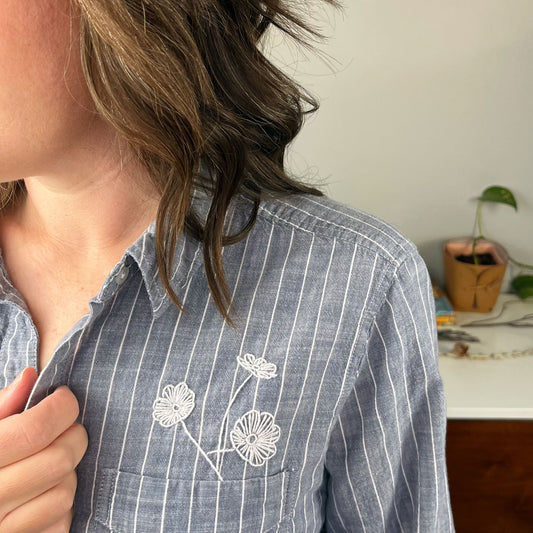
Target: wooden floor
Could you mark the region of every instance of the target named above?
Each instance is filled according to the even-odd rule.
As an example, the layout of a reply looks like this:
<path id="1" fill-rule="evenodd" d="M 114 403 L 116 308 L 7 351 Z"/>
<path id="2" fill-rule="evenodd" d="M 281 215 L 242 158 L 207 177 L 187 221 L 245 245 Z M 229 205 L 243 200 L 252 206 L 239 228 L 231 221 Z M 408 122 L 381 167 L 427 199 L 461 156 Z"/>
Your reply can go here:
<path id="1" fill-rule="evenodd" d="M 451 499 L 457 533 L 533 533 L 533 421 L 452 421 L 448 421 L 447 456 Z"/>

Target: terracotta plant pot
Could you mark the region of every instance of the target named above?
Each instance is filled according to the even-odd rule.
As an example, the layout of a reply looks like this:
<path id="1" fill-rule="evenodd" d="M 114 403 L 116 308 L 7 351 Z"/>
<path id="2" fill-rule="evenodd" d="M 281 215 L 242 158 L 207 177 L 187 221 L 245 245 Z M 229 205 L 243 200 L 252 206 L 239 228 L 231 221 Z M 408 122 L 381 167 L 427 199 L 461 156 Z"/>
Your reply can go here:
<path id="1" fill-rule="evenodd" d="M 492 265 L 477 265 L 465 263 L 457 260 L 456 257 L 463 255 L 471 255 L 473 238 L 463 238 L 449 240 L 443 244 L 444 268 L 447 292 L 454 308 L 459 311 L 465 311 L 486 313 L 491 311 L 495 304 L 500 291 L 508 260 L 508 254 L 502 246 L 494 242 L 483 240 L 478 241 L 476 245 L 476 254 L 490 254 L 496 264 Z"/>

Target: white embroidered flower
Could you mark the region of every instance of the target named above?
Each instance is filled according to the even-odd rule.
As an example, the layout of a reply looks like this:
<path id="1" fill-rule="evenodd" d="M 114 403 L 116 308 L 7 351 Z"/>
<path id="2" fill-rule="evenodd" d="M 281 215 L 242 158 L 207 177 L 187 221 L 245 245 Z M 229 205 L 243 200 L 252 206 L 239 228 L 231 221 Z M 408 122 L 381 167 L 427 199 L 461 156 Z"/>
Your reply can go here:
<path id="1" fill-rule="evenodd" d="M 277 452 L 276 443 L 280 437 L 280 427 L 274 423 L 273 415 L 267 412 L 260 412 L 256 410 L 251 410 L 238 419 L 230 433 L 230 439 L 235 450 L 241 458 L 253 466 L 261 466 Z"/>
<path id="2" fill-rule="evenodd" d="M 276 372 L 277 368 L 275 364 L 269 362 L 263 357 L 256 358 L 252 353 L 247 353 L 243 356 L 237 356 L 238 363 L 256 377 L 262 379 L 270 379 L 277 376 Z"/>
<path id="3" fill-rule="evenodd" d="M 153 408 L 153 418 L 166 428 L 173 426 L 181 421 L 185 420 L 190 414 L 195 406 L 195 393 L 189 388 L 185 382 L 182 382 L 177 385 L 168 385 L 164 388 L 161 396 L 154 401 Z"/>

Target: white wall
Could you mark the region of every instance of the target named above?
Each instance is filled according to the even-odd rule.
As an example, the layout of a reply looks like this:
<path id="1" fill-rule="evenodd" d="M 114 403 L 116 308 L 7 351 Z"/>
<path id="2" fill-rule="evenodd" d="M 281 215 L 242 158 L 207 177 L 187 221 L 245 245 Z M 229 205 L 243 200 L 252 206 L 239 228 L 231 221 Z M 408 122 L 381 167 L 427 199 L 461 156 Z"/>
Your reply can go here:
<path id="1" fill-rule="evenodd" d="M 440 245 L 445 239 L 470 233 L 473 226 L 476 196 L 489 184 L 507 185 L 515 194 L 519 205 L 519 213 L 506 206 L 488 206 L 485 213 L 487 235 L 502 242 L 516 259 L 533 263 L 533 2 L 529 0 L 345 0 L 344 13 L 321 7 L 313 11 L 330 40 L 318 49 L 330 58 L 326 61 L 317 55 L 298 53 L 285 42 L 276 44 L 273 54 L 298 80 L 321 99 L 321 110 L 308 123 L 293 148 L 290 165 L 297 173 L 327 180 L 327 190 L 332 197 L 382 217 L 395 224 L 418 245 L 434 277 L 442 281 Z"/>

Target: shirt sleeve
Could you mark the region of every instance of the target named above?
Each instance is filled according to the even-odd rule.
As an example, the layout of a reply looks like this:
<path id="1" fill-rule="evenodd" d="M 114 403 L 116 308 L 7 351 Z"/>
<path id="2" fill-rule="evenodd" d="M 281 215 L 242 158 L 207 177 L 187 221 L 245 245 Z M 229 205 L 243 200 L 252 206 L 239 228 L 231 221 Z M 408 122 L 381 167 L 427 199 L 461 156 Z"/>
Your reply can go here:
<path id="1" fill-rule="evenodd" d="M 434 304 L 427 269 L 417 254 L 400 265 L 379 311 L 373 320 L 364 355 L 357 370 L 357 377 L 341 410 L 331 433 L 325 465 L 327 483 L 326 516 L 325 532 L 454 532 L 450 506 L 445 456 L 446 411 L 441 378 L 439 373 Z"/>

